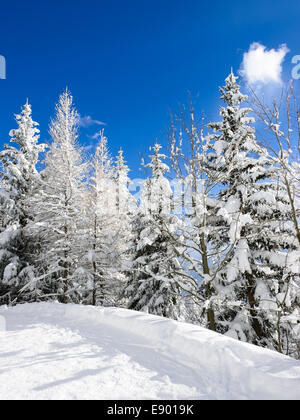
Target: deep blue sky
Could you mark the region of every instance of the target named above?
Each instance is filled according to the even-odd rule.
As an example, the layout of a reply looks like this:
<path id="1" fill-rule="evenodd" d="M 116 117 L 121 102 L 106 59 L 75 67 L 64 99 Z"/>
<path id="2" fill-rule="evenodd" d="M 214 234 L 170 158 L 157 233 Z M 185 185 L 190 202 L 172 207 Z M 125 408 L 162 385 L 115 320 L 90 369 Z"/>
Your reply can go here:
<path id="1" fill-rule="evenodd" d="M 286 58 L 287 67 L 284 71 L 289 72 L 291 57 L 300 53 L 300 3 L 296 1 L 256 0 L 246 1 L 154 0 L 84 0 L 40 2 L 28 1 L 2 2 L 0 13 L 0 55 L 5 56 L 7 64 L 7 80 L 0 80 L 0 146 L 7 142 L 9 130 L 15 127 L 14 116 L 28 97 L 33 109 L 33 117 L 40 125 L 42 139 L 49 139 L 48 130 L 49 118 L 54 115 L 54 107 L 60 93 L 68 86 L 74 97 L 76 106 L 81 115 L 106 122 L 105 131 L 108 136 L 112 153 L 116 154 L 121 145 L 135 176 L 140 162 L 139 153 L 148 154 L 148 148 L 156 139 L 164 145 L 169 110 L 177 111 L 179 104 L 187 102 L 189 90 L 194 97 L 199 93 L 198 106 L 214 117 L 217 112 L 218 85 L 222 85 L 232 66 L 238 72 L 244 53 L 255 40 L 270 48 L 276 48 L 285 42 L 291 51 Z M 86 145 L 93 141 L 87 136 L 94 134 L 100 127 L 95 125 L 81 130 L 81 144 Z"/>

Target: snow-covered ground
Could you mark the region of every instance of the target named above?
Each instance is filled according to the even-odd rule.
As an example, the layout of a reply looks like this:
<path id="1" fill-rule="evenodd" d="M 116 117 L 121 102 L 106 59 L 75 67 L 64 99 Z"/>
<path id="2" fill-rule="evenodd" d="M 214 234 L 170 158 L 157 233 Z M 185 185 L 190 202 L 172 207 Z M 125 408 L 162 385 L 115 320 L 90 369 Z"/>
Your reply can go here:
<path id="1" fill-rule="evenodd" d="M 288 357 L 225 337 L 199 327 L 137 312 L 115 308 L 105 308 L 49 303 L 19 305 L 13 308 L 0 307 L 0 400 L 13 399 L 194 399 L 300 399 L 300 363 Z"/>

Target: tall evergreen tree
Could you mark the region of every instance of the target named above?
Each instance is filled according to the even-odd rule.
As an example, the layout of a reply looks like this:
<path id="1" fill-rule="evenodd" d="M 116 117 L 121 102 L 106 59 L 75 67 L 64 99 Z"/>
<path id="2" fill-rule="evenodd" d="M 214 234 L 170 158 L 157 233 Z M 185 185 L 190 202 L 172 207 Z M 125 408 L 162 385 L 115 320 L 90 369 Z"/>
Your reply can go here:
<path id="1" fill-rule="evenodd" d="M 79 263 L 81 248 L 80 238 L 77 234 L 77 229 L 81 221 L 82 191 L 85 187 L 86 165 L 83 161 L 80 149 L 77 142 L 78 134 L 78 113 L 74 107 L 72 95 L 66 90 L 60 97 L 56 109 L 56 118 L 50 123 L 50 134 L 53 139 L 45 159 L 45 168 L 41 174 L 41 182 L 40 187 L 31 203 L 31 209 L 34 215 L 34 219 L 31 228 L 39 238 L 40 253 L 37 257 L 37 263 L 40 268 L 40 279 L 42 292 L 58 297 L 61 302 L 66 303 L 76 299 L 75 273 Z"/>
<path id="2" fill-rule="evenodd" d="M 167 157 L 160 153 L 161 145 L 155 144 L 153 148 L 154 153 L 150 156 L 151 162 L 144 167 L 151 169 L 152 176 L 146 180 L 141 197 L 141 204 L 133 223 L 133 227 L 135 235 L 134 244 L 134 252 L 130 278 L 124 293 L 129 300 L 128 308 L 176 319 L 180 317 L 180 297 L 181 291 L 178 284 L 178 273 L 180 266 L 170 242 L 169 231 L 173 232 L 176 221 L 176 217 L 171 214 L 171 205 L 172 191 L 165 174 L 170 168 L 162 161 Z"/>
<path id="3" fill-rule="evenodd" d="M 116 187 L 114 180 L 114 168 L 113 161 L 108 148 L 107 139 L 102 129 L 99 134 L 99 139 L 92 165 L 92 174 L 91 178 L 90 189 L 87 196 L 83 229 L 86 231 L 86 235 L 84 263 L 85 271 L 89 279 L 91 286 L 87 301 L 93 305 L 106 306 L 115 305 L 118 295 L 120 276 L 118 248 L 119 244 L 117 216 Z"/>
<path id="4" fill-rule="evenodd" d="M 116 221 L 116 244 L 115 242 L 117 259 L 116 270 L 116 276 L 120 279 L 118 291 L 120 300 L 119 299 L 119 304 L 127 306 L 122 297 L 122 290 L 128 278 L 128 265 L 130 263 L 133 247 L 133 230 L 132 223 L 137 210 L 137 203 L 129 189 L 131 182 L 129 175 L 129 169 L 125 160 L 122 149 L 118 153 L 115 164 L 114 173 L 114 185 L 116 200 L 116 211 L 115 215 Z"/>
<path id="5" fill-rule="evenodd" d="M 31 217 L 27 204 L 31 197 L 39 177 L 36 166 L 38 162 L 39 154 L 45 150 L 45 144 L 38 144 L 39 136 L 38 123 L 32 120 L 32 114 L 31 105 L 27 102 L 23 107 L 21 113 L 15 116 L 18 128 L 10 131 L 10 142 L 16 145 L 5 145 L 5 149 L 0 153 L 1 169 L 1 184 L 0 197 L 1 211 L 0 216 L 1 220 L 0 235 L 0 295 L 9 293 L 8 301 L 16 299 L 20 290 L 27 284 L 31 283 L 26 291 L 29 296 L 32 289 L 34 274 L 31 255 L 34 251 L 35 243 L 26 236 L 25 229 Z"/>
<path id="6" fill-rule="evenodd" d="M 272 308 L 273 316 L 277 331 L 277 347 L 279 351 L 300 359 L 300 308 L 300 296 L 299 292 L 300 284 L 300 237 L 299 212 L 300 205 L 299 194 L 299 164 L 295 156 L 295 145 L 300 144 L 299 117 L 299 104 L 292 83 L 287 89 L 284 100 L 280 99 L 280 107 L 275 99 L 272 106 L 268 106 L 253 92 L 252 98 L 256 114 L 265 128 L 263 141 L 267 148 L 273 163 L 278 168 L 278 192 L 289 204 L 291 210 L 289 220 L 283 216 L 278 231 L 279 236 L 283 233 L 284 240 L 287 244 L 285 252 L 273 258 L 273 262 L 280 266 L 283 271 L 283 277 L 269 303 Z M 290 226 L 290 234 L 284 233 L 286 226 Z M 278 208 L 280 212 L 280 203 Z"/>
<path id="7" fill-rule="evenodd" d="M 252 124 L 254 119 L 248 116 L 252 109 L 240 107 L 247 97 L 241 93 L 236 76 L 231 72 L 227 79 L 224 87 L 220 88 L 226 107 L 221 107 L 220 114 L 222 118 L 221 122 L 209 124 L 214 131 L 213 137 L 214 141 L 211 170 L 217 173 L 222 185 L 219 195 L 220 209 L 218 213 L 220 225 L 224 227 L 221 231 L 220 241 L 232 248 L 232 255 L 223 268 L 216 277 L 214 286 L 218 293 L 221 304 L 218 309 L 217 324 L 218 331 L 261 346 L 276 347 L 275 326 L 269 314 L 271 309 L 268 303 L 277 292 L 283 277 L 283 268 L 277 263 L 283 252 L 290 249 L 285 239 L 285 234 L 289 234 L 289 227 L 280 222 L 289 219 L 289 204 L 276 183 L 277 170 L 268 157 L 267 151 L 258 144 Z"/>

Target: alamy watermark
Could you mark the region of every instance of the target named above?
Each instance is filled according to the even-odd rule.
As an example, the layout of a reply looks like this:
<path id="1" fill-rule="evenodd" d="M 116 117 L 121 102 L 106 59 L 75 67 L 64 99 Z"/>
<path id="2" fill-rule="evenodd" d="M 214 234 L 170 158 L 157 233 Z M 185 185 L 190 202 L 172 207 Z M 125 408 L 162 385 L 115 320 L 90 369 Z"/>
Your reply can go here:
<path id="1" fill-rule="evenodd" d="M 0 79 L 6 79 L 6 60 L 4 56 L 0 55 Z"/>
<path id="2" fill-rule="evenodd" d="M 171 213 L 178 216 L 181 215 L 204 214 L 206 210 L 206 203 L 205 180 L 198 180 L 194 185 L 194 180 L 189 176 L 183 179 L 177 178 L 172 180 L 167 183 L 163 182 L 158 182 L 153 184 L 149 184 L 147 179 L 136 178 L 131 180 L 127 188 L 132 195 L 133 201 L 129 200 L 126 194 L 121 194 L 122 188 L 112 182 L 108 187 L 110 192 L 102 202 L 103 206 L 103 212 L 111 213 L 111 208 L 117 208 L 122 211 L 126 211 L 131 204 L 133 204 L 132 210 L 137 209 L 136 204 L 138 204 L 145 214 L 163 213 L 167 214 Z"/>
<path id="3" fill-rule="evenodd" d="M 296 55 L 292 57 L 292 64 L 297 64 L 293 67 L 292 72 L 292 78 L 296 80 L 298 80 L 300 77 L 300 55 Z"/>

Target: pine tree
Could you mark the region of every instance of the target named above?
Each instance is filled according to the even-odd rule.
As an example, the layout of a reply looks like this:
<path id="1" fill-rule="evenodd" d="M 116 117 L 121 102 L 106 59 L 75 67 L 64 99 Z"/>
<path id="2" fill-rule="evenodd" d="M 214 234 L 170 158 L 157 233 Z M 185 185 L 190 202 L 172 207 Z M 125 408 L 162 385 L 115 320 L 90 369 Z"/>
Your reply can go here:
<path id="1" fill-rule="evenodd" d="M 92 174 L 86 209 L 85 208 L 84 228 L 87 232 L 85 245 L 85 253 L 83 266 L 91 284 L 90 292 L 86 301 L 92 305 L 103 306 L 108 306 L 115 305 L 118 298 L 119 283 L 121 278 L 119 263 L 119 253 L 118 246 L 120 246 L 118 232 L 120 226 L 117 222 L 117 211 L 116 188 L 114 177 L 114 168 L 112 158 L 108 148 L 107 139 L 102 129 L 99 133 L 99 139 L 92 165 Z"/>
<path id="2" fill-rule="evenodd" d="M 116 219 L 115 223 L 117 227 L 115 244 L 116 248 L 117 261 L 115 277 L 120 278 L 118 290 L 119 305 L 127 305 L 122 298 L 122 291 L 128 279 L 128 264 L 130 264 L 133 242 L 133 230 L 132 223 L 137 210 L 137 204 L 132 194 L 130 193 L 129 188 L 131 181 L 128 175 L 129 169 L 124 158 L 122 149 L 120 149 L 115 163 L 114 174 L 114 186 L 116 198 L 116 211 L 115 215 Z"/>
<path id="3" fill-rule="evenodd" d="M 237 77 L 231 72 L 226 81 L 225 87 L 220 89 L 226 106 L 221 108 L 222 121 L 208 125 L 214 130 L 214 153 L 211 157 L 211 169 L 217 173 L 222 185 L 219 195 L 220 208 L 218 212 L 220 232 L 220 240 L 232 249 L 232 256 L 227 260 L 215 279 L 214 286 L 222 302 L 217 311 L 217 330 L 239 339 L 263 346 L 276 347 L 275 332 L 276 328 L 272 319 L 269 303 L 276 292 L 283 277 L 283 270 L 276 261 L 289 247 L 284 236 L 289 234 L 289 226 L 283 227 L 281 221 L 289 219 L 289 204 L 275 182 L 277 171 L 268 157 L 267 151 L 258 144 L 252 124 L 254 119 L 248 116 L 252 109 L 239 106 L 248 98 L 240 93 L 240 87 L 237 82 Z"/>
<path id="4" fill-rule="evenodd" d="M 277 224 L 277 234 L 284 238 L 285 245 L 282 252 L 272 258 L 274 264 L 280 267 L 283 274 L 281 281 L 275 283 L 276 287 L 273 294 L 266 303 L 270 306 L 269 315 L 270 319 L 276 326 L 276 332 L 277 350 L 296 358 L 300 358 L 300 343 L 299 334 L 300 326 L 299 322 L 300 316 L 299 306 L 300 300 L 299 290 L 300 286 L 300 239 L 299 210 L 300 206 L 299 193 L 299 163 L 295 158 L 294 145 L 299 144 L 299 105 L 294 90 L 293 83 L 286 90 L 285 101 L 279 100 L 286 105 L 282 107 L 274 100 L 272 107 L 267 106 L 256 95 L 252 96 L 256 114 L 265 128 L 264 133 L 267 137 L 262 139 L 278 172 L 277 183 L 278 194 L 290 205 L 289 220 L 286 219 L 285 214 L 281 212 L 282 200 L 278 200 L 278 211 L 282 215 L 280 225 Z M 289 235 L 287 231 L 287 225 L 289 229 Z"/>
<path id="5" fill-rule="evenodd" d="M 30 240 L 31 238 L 26 235 L 26 229 L 31 217 L 27 204 L 31 197 L 39 177 L 36 166 L 38 162 L 39 154 L 45 150 L 45 144 L 38 144 L 39 136 L 38 123 L 32 120 L 32 113 L 31 106 L 27 101 L 20 114 L 15 116 L 18 128 L 10 131 L 11 142 L 17 146 L 5 145 L 5 149 L 0 154 L 0 158 L 2 167 L 0 199 L 1 203 L 0 264 L 0 295 L 8 293 L 8 301 L 16 299 L 25 299 L 24 295 L 25 291 L 19 296 L 21 290 L 26 284 L 26 299 L 30 299 L 30 295 L 32 291 L 34 275 L 34 268 L 32 264 L 32 255 L 35 249 L 35 242 Z"/>
<path id="6" fill-rule="evenodd" d="M 300 166 L 298 162 L 294 162 L 291 158 L 291 150 L 287 151 L 282 148 L 276 160 L 279 164 L 279 172 L 278 181 L 280 193 L 288 203 L 290 209 L 288 221 L 283 217 L 277 231 L 279 235 L 284 234 L 282 239 L 285 243 L 279 259 L 277 256 L 273 257 L 273 264 L 280 267 L 283 274 L 281 281 L 277 282 L 275 292 L 272 297 L 272 306 L 275 311 L 272 322 L 276 325 L 277 335 L 276 333 L 277 350 L 292 357 L 300 359 L 300 239 L 299 220 L 298 216 L 300 208 L 299 183 L 300 175 Z M 289 232 L 287 235 L 287 224 L 289 227 Z"/>
<path id="7" fill-rule="evenodd" d="M 31 203 L 34 218 L 31 229 L 39 239 L 40 252 L 37 256 L 36 261 L 40 269 L 40 276 L 41 288 L 44 294 L 52 295 L 64 303 L 71 301 L 77 301 L 80 287 L 76 282 L 76 275 L 81 253 L 81 240 L 77 233 L 82 217 L 81 211 L 82 207 L 82 192 L 85 188 L 86 166 L 82 159 L 81 152 L 77 142 L 78 134 L 78 114 L 73 104 L 73 98 L 67 90 L 60 97 L 56 109 L 56 118 L 50 123 L 50 134 L 53 139 L 45 158 L 45 168 L 41 173 L 41 180 L 40 187 Z"/>
<path id="8" fill-rule="evenodd" d="M 128 308 L 140 311 L 144 311 L 154 314 L 175 319 L 180 317 L 180 291 L 177 272 L 180 271 L 180 266 L 173 249 L 168 232 L 172 232 L 176 223 L 176 217 L 171 214 L 171 203 L 172 191 L 165 174 L 170 168 L 162 161 L 167 157 L 160 153 L 161 145 L 155 144 L 153 148 L 154 153 L 150 156 L 151 162 L 144 167 L 151 169 L 152 177 L 146 180 L 141 197 L 141 204 L 133 223 L 133 229 L 135 234 L 134 243 L 134 252 L 130 277 L 124 293 L 129 300 Z"/>

